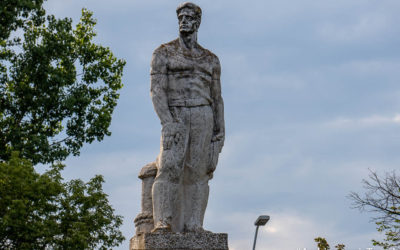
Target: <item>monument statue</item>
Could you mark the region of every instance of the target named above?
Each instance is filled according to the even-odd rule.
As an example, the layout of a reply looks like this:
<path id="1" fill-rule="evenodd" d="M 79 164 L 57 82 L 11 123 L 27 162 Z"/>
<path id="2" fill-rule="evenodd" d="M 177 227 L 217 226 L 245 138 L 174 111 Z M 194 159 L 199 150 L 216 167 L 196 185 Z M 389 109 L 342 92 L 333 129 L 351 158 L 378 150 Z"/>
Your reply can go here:
<path id="1" fill-rule="evenodd" d="M 161 147 L 157 163 L 158 169 L 153 186 L 152 195 L 153 199 L 154 231 L 161 230 L 169 230 L 175 232 L 203 230 L 202 226 L 209 193 L 208 181 L 211 179 L 216 166 L 218 157 L 224 142 L 225 135 L 223 101 L 221 94 L 220 74 L 221 70 L 218 57 L 208 50 L 200 46 L 197 41 L 197 33 L 200 25 L 202 12 L 199 6 L 186 2 L 178 6 L 176 11 L 179 24 L 179 37 L 171 42 L 163 44 L 154 51 L 151 64 L 151 96 L 155 110 L 162 124 Z"/>
<path id="2" fill-rule="evenodd" d="M 142 168 L 139 177 L 142 181 L 142 212 L 135 218 L 136 234 L 131 240 L 130 249 L 228 249 L 227 242 L 227 234 L 215 234 L 203 229 L 203 220 L 208 200 L 209 190 L 208 182 L 213 176 L 225 138 L 224 107 L 221 91 L 220 75 L 221 71 L 218 57 L 197 43 L 197 34 L 201 20 L 202 11 L 200 7 L 190 2 L 186 2 L 179 5 L 176 10 L 179 26 L 179 38 L 158 47 L 152 55 L 150 78 L 151 84 L 150 90 L 153 104 L 162 126 L 160 152 L 156 161 L 148 164 Z"/>

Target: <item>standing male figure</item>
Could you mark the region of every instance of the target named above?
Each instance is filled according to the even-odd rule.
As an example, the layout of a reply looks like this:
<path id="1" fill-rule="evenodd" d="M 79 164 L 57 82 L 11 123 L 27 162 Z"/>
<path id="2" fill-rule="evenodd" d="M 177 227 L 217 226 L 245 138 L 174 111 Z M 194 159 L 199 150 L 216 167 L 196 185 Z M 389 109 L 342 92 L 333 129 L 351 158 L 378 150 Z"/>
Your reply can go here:
<path id="1" fill-rule="evenodd" d="M 176 11 L 179 23 L 179 37 L 175 40 L 160 46 L 154 51 L 151 64 L 151 95 L 155 111 L 160 119 L 162 125 L 161 146 L 157 164 L 158 170 L 152 190 L 153 202 L 154 231 L 197 232 L 204 230 L 202 226 L 209 193 L 208 182 L 211 178 L 216 166 L 218 157 L 224 143 L 225 133 L 223 106 L 223 100 L 221 96 L 220 73 L 220 65 L 217 56 L 200 46 L 197 42 L 197 32 L 200 25 L 202 12 L 199 6 L 192 3 L 186 2 L 178 6 Z"/>

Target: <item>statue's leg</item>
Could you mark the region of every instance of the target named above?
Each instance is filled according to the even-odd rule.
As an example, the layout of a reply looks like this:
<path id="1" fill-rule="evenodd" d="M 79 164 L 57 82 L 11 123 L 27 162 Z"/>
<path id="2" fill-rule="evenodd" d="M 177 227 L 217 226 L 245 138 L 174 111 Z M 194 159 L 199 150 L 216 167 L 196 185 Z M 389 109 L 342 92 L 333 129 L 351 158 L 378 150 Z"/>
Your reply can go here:
<path id="1" fill-rule="evenodd" d="M 174 143 L 170 149 L 164 150 L 162 146 L 158 160 L 158 171 L 152 188 L 153 206 L 153 214 L 155 227 L 154 231 L 165 230 L 177 232 L 182 231 L 183 227 L 183 212 L 180 211 L 183 210 L 182 198 L 183 196 L 183 189 L 182 184 L 184 160 L 188 141 L 188 129 L 186 129 L 185 123 L 182 122 L 180 131 L 181 137 L 180 141 Z"/>
<path id="2" fill-rule="evenodd" d="M 190 126 L 188 150 L 185 161 L 183 182 L 184 186 L 184 203 L 185 201 L 184 211 L 185 231 L 199 231 L 204 229 L 202 228 L 205 210 L 207 206 L 209 190 L 208 182 L 209 178 L 207 174 L 209 159 L 209 153 L 211 140 L 213 132 L 213 114 L 210 106 L 191 107 Z"/>

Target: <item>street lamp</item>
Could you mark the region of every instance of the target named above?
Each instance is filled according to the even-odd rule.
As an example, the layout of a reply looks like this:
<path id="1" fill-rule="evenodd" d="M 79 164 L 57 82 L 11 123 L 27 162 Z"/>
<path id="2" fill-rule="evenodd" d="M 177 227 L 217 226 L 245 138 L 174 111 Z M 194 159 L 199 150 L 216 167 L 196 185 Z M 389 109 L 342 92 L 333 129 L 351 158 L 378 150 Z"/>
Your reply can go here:
<path id="1" fill-rule="evenodd" d="M 255 224 L 256 228 L 254 240 L 253 246 L 253 250 L 255 250 L 256 243 L 258 231 L 259 226 L 263 226 L 269 221 L 270 217 L 271 216 L 266 215 L 262 215 L 258 217 L 254 224 Z"/>

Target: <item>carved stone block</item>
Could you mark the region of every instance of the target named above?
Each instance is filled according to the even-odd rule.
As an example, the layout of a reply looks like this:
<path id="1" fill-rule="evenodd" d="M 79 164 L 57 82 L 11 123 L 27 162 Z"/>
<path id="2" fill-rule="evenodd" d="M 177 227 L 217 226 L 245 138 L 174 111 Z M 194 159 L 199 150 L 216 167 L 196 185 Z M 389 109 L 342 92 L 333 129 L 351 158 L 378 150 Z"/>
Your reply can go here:
<path id="1" fill-rule="evenodd" d="M 142 233 L 144 234 L 134 236 L 130 241 L 130 250 L 197 250 L 228 250 L 228 235 L 224 233 L 199 232 L 193 233 L 171 233 Z"/>

